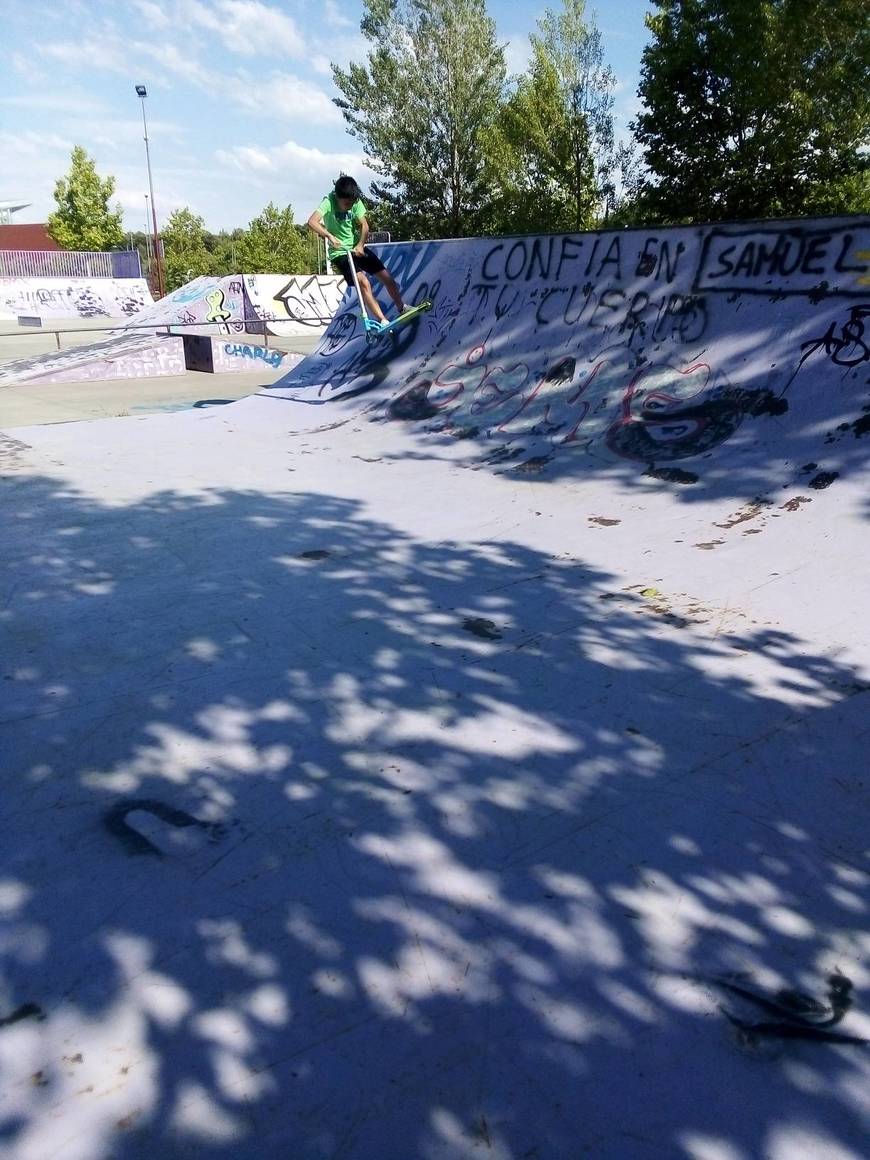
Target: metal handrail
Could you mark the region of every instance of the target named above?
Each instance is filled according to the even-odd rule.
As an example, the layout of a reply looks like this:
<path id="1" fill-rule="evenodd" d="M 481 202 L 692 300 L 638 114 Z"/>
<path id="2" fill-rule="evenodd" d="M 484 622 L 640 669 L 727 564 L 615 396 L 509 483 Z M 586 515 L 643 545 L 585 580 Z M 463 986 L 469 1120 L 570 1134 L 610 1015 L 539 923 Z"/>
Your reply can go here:
<path id="1" fill-rule="evenodd" d="M 0 338 L 31 337 L 36 334 L 55 334 L 57 349 L 61 351 L 60 334 L 101 333 L 123 333 L 129 331 L 143 330 L 170 335 L 173 329 L 216 328 L 233 324 L 241 324 L 245 326 L 260 324 L 264 327 L 262 333 L 264 349 L 268 349 L 269 334 L 266 328 L 269 322 L 319 322 L 328 325 L 332 318 L 326 316 L 313 315 L 293 318 L 268 320 L 253 318 L 233 318 L 220 322 L 206 322 L 202 321 L 189 323 L 174 322 L 168 323 L 148 323 L 123 325 L 61 328 L 51 328 L 37 327 L 6 332 L 0 331 Z M 240 335 L 245 333 L 261 335 L 261 331 L 234 331 Z M 232 335 L 230 331 L 218 332 L 214 336 L 227 337 Z M 292 337 L 288 336 L 273 335 L 273 337 Z"/>

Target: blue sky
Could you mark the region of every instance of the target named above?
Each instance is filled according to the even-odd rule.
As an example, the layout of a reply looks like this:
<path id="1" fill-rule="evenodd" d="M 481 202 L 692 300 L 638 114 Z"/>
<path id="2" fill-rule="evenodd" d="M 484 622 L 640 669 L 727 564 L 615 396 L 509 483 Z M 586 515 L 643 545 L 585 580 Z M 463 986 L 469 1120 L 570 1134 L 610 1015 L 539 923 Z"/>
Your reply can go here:
<path id="1" fill-rule="evenodd" d="M 359 32 L 362 0 L 63 0 L 33 0 L 3 6 L 0 58 L 0 200 L 16 198 L 34 203 L 15 220 L 42 221 L 53 206 L 53 183 L 66 172 L 72 145 L 81 143 L 97 161 L 99 172 L 114 174 L 127 229 L 144 228 L 146 183 L 140 107 L 133 84 L 145 83 L 156 200 L 161 220 L 177 207 L 188 204 L 213 230 L 243 226 L 269 201 L 293 205 L 297 220 L 304 220 L 339 170 L 351 171 L 367 184 L 359 144 L 345 133 L 341 116 L 330 100 L 335 95 L 328 64 L 364 59 L 365 43 Z M 612 0 L 598 9 L 607 57 L 619 80 L 616 104 L 619 129 L 633 116 L 648 0 Z M 509 68 L 520 71 L 527 58 L 529 33 L 548 4 L 490 0 L 489 7 L 508 52 Z"/>

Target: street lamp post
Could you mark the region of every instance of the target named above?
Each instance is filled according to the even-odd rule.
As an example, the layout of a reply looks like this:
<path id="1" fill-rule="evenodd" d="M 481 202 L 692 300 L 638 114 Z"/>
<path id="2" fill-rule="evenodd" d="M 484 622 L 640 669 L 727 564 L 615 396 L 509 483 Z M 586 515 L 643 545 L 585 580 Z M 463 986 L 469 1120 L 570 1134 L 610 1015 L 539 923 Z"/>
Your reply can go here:
<path id="1" fill-rule="evenodd" d="M 156 208 L 154 196 L 147 125 L 145 110 L 145 99 L 148 95 L 145 85 L 136 85 L 135 90 L 142 103 L 142 109 L 144 136 L 152 218 L 154 259 L 156 263 L 158 297 L 162 297 L 165 291 L 157 222 Z"/>
<path id="2" fill-rule="evenodd" d="M 149 220 L 150 216 L 149 205 L 149 196 L 146 192 L 144 196 L 145 206 L 145 242 L 149 273 L 153 262 L 153 257 L 152 240 L 149 231 Z"/>

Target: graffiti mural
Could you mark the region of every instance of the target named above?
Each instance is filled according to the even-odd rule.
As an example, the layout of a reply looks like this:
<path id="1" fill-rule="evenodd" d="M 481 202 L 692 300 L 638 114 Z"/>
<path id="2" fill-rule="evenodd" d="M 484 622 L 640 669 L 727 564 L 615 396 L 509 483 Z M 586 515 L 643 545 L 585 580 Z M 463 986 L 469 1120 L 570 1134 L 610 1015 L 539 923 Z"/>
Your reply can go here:
<path id="1" fill-rule="evenodd" d="M 282 351 L 247 343 L 230 342 L 218 343 L 213 340 L 213 370 L 218 371 L 227 371 L 234 372 L 255 370 L 264 367 L 276 369 L 282 366 L 289 366 L 299 361 L 300 356 L 294 357 Z"/>
<path id="2" fill-rule="evenodd" d="M 20 278 L 2 277 L 0 281 L 0 318 L 13 319 L 20 315 L 37 316 L 44 319 L 105 318 L 131 317 L 153 302 L 144 279 L 122 279 L 100 278 L 78 279 L 48 278 Z"/>
<path id="3" fill-rule="evenodd" d="M 322 333 L 341 303 L 345 288 L 343 280 L 331 276 L 307 275 L 231 275 L 223 277 L 202 276 L 179 288 L 130 319 L 131 324 L 185 328 L 186 332 L 208 335 L 259 334 L 267 333 L 284 336 L 316 335 Z"/>
<path id="4" fill-rule="evenodd" d="M 245 287 L 251 310 L 248 319 L 267 323 L 269 332 L 278 335 L 301 335 L 322 332 L 340 306 L 346 287 L 343 278 L 327 275 L 295 275 L 288 277 L 277 275 L 246 275 Z"/>
<path id="5" fill-rule="evenodd" d="M 424 430 L 483 441 L 500 460 L 544 459 L 559 449 L 630 459 L 649 466 L 704 455 L 751 424 L 783 416 L 810 390 L 837 392 L 840 399 L 865 397 L 870 350 L 870 220 L 853 218 L 720 227 L 673 228 L 435 243 L 394 244 L 390 249 L 390 267 L 404 272 L 403 289 L 408 299 L 432 298 L 433 309 L 420 323 L 367 348 L 354 303 L 347 297 L 316 352 L 278 384 L 311 404 L 371 393 L 370 417 L 420 424 Z"/>

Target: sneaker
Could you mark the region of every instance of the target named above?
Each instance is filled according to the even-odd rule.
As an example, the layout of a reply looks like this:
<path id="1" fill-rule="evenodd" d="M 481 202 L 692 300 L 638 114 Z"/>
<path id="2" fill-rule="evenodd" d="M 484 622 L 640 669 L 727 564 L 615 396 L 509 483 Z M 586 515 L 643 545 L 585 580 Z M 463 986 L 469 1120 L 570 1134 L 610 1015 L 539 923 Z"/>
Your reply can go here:
<path id="1" fill-rule="evenodd" d="M 411 305 L 403 303 L 401 307 L 399 312 L 400 316 L 405 314 L 413 310 L 415 308 Z"/>

